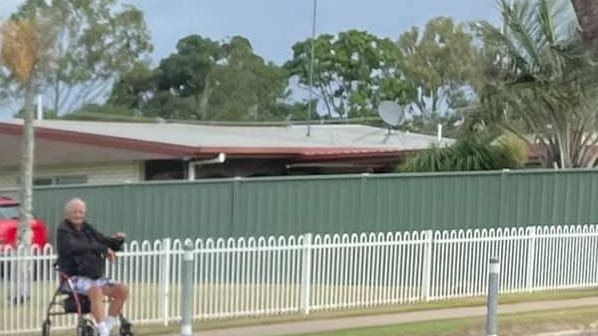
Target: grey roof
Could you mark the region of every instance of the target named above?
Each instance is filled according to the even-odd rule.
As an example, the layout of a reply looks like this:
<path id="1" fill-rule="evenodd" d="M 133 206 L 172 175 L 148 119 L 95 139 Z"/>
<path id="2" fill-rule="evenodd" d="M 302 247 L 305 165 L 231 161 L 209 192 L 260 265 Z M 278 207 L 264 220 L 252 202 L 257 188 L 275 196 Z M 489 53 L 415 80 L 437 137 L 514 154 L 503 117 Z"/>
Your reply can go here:
<path id="1" fill-rule="evenodd" d="M 51 129 L 77 132 L 178 145 L 200 147 L 267 147 L 312 148 L 325 147 L 330 148 L 339 147 L 372 148 L 388 150 L 416 150 L 425 149 L 438 142 L 437 137 L 406 132 L 394 131 L 389 132 L 385 129 L 362 125 L 311 125 L 311 137 L 306 136 L 306 125 L 272 126 L 223 126 L 165 123 L 137 123 L 43 120 L 35 122 L 36 126 Z M 451 144 L 454 140 L 443 138 L 441 144 Z M 14 124 L 22 124 L 22 120 L 8 121 Z"/>

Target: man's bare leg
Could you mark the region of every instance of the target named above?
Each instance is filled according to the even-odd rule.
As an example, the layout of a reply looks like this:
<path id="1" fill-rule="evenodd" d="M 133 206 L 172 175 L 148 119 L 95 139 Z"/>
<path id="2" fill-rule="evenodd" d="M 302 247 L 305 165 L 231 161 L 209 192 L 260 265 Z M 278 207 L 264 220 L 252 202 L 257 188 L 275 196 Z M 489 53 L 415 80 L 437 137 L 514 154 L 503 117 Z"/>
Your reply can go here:
<path id="1" fill-rule="evenodd" d="M 101 289 L 103 294 L 111 299 L 108 316 L 106 320 L 106 324 L 109 331 L 116 325 L 122 312 L 123 307 L 128 295 L 128 286 L 121 284 L 117 284 L 115 285 L 105 286 Z"/>
<path id="2" fill-rule="evenodd" d="M 94 286 L 89 289 L 88 294 L 91 304 L 91 311 L 92 315 L 97 323 L 99 323 L 105 319 L 104 299 L 104 295 L 101 288 L 96 286 Z"/>
<path id="3" fill-rule="evenodd" d="M 106 321 L 104 302 L 104 294 L 101 288 L 96 286 L 94 286 L 89 289 L 88 294 L 91 304 L 91 312 L 96 322 L 99 332 L 99 336 L 109 336 L 110 329 Z"/>
<path id="4" fill-rule="evenodd" d="M 122 314 L 122 310 L 125 302 L 128 296 L 128 287 L 123 284 L 118 284 L 110 286 L 106 286 L 102 288 L 103 295 L 104 295 L 112 299 L 110 304 L 109 311 L 109 316 L 116 318 Z"/>

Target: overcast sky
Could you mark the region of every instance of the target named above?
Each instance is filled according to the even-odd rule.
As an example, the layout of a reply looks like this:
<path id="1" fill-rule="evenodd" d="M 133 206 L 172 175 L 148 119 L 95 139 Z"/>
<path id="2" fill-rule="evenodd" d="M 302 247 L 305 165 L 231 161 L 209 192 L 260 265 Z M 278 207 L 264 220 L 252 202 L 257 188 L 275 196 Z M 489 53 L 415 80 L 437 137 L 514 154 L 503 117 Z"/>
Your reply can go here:
<path id="1" fill-rule="evenodd" d="M 155 48 L 152 58 L 155 62 L 173 52 L 177 40 L 187 35 L 196 33 L 215 39 L 221 39 L 236 35 L 242 35 L 250 39 L 257 53 L 268 59 L 280 64 L 291 56 L 291 47 L 295 42 L 309 37 L 311 33 L 312 0 L 129 0 L 124 2 L 135 4 L 144 11 L 149 28 L 151 32 Z M 333 33 L 352 28 L 367 30 L 377 35 L 395 39 L 404 31 L 412 26 L 422 26 L 430 19 L 437 16 L 450 16 L 460 21 L 485 20 L 499 22 L 496 0 L 318 0 L 317 33 Z M 0 18 L 6 18 L 22 0 L 0 0 Z M 10 117 L 10 112 L 0 110 L 0 119 Z"/>

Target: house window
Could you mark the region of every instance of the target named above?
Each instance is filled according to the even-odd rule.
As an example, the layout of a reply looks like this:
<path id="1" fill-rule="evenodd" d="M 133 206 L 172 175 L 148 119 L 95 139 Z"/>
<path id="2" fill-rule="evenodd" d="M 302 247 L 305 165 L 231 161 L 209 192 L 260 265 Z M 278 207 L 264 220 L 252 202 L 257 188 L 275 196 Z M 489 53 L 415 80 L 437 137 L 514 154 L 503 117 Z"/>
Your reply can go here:
<path id="1" fill-rule="evenodd" d="M 53 182 L 53 178 L 47 178 L 43 177 L 45 178 L 34 178 L 33 181 L 33 185 L 36 186 L 49 186 L 54 184 Z"/>
<path id="2" fill-rule="evenodd" d="M 55 178 L 56 180 L 55 184 L 60 185 L 84 184 L 85 184 L 89 181 L 88 180 L 87 176 L 83 175 L 72 175 L 70 176 L 59 176 Z"/>
<path id="3" fill-rule="evenodd" d="M 150 160 L 145 162 L 145 180 L 177 180 L 184 179 L 185 177 L 186 164 L 180 160 Z"/>
<path id="4" fill-rule="evenodd" d="M 42 186 L 63 185 L 86 184 L 88 181 L 88 177 L 84 175 L 70 175 L 68 176 L 41 177 L 34 178 L 33 183 L 34 186 Z"/>

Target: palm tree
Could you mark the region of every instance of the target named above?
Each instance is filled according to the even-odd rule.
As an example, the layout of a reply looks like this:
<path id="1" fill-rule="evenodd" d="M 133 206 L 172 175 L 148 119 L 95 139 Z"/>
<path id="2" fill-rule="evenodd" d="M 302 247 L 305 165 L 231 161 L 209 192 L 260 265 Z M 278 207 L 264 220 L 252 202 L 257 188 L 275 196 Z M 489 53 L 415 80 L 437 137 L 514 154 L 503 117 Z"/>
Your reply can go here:
<path id="1" fill-rule="evenodd" d="M 3 24 L 0 33 L 2 39 L 0 55 L 1 64 L 8 68 L 14 80 L 19 83 L 24 94 L 24 103 L 25 121 L 23 127 L 21 161 L 21 187 L 20 192 L 21 196 L 19 234 L 19 244 L 25 247 L 25 257 L 29 254 L 32 240 L 31 223 L 33 219 L 32 212 L 32 191 L 34 144 L 34 127 L 33 123 L 34 115 L 35 68 L 38 64 L 40 39 L 38 28 L 34 22 L 25 20 L 13 20 Z M 21 298 L 28 295 L 31 276 L 31 262 L 26 257 L 17 264 L 17 276 L 20 280 L 15 288 L 19 293 L 12 293 L 14 301 L 20 294 Z"/>
<path id="2" fill-rule="evenodd" d="M 32 186 L 34 139 L 33 117 L 34 113 L 34 70 L 37 63 L 39 41 L 37 28 L 33 22 L 24 20 L 13 20 L 5 23 L 2 27 L 1 63 L 8 68 L 14 78 L 21 86 L 24 96 L 24 110 L 25 114 L 22 141 L 21 174 L 21 198 L 19 236 L 19 242 L 29 248 L 31 242 L 31 234 L 30 224 L 32 220 Z"/>
<path id="3" fill-rule="evenodd" d="M 577 14 L 581 30 L 581 34 L 585 42 L 596 45 L 598 42 L 598 2 L 594 0 L 572 0 L 573 6 Z"/>
<path id="4" fill-rule="evenodd" d="M 598 117 L 597 111 L 594 107 L 598 77 L 594 56 L 582 46 L 573 9 L 569 0 L 519 0 L 512 6 L 505 0 L 500 0 L 504 30 L 485 23 L 477 24 L 476 29 L 485 46 L 485 53 L 489 56 L 485 68 L 486 81 L 480 92 L 480 99 L 486 119 L 543 148 L 545 153 L 544 162 L 546 166 L 573 167 L 594 166 L 597 158 L 594 148 L 598 139 L 595 135 Z"/>

